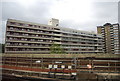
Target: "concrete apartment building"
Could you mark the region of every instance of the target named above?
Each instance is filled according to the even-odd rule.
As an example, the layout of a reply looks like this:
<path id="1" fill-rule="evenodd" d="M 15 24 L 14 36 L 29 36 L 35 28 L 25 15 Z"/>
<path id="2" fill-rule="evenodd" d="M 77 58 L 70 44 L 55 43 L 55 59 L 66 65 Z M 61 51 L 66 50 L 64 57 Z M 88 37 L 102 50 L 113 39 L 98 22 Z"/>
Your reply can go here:
<path id="1" fill-rule="evenodd" d="M 53 43 L 58 44 L 64 49 L 65 53 L 69 54 L 73 54 L 90 53 L 103 53 L 103 47 L 102 40 L 102 36 L 94 33 L 83 31 L 68 28 L 60 27 L 59 24 L 59 20 L 57 19 L 51 18 L 53 19 L 49 20 L 48 25 L 35 23 L 22 21 L 18 20 L 10 19 L 8 19 L 6 27 L 6 32 L 5 49 L 5 53 L 20 54 L 27 54 L 31 53 L 38 54 L 50 54 L 50 48 Z"/>
<path id="2" fill-rule="evenodd" d="M 120 29 L 119 24 L 114 24 L 106 23 L 106 24 L 102 26 L 98 26 L 97 29 L 98 34 L 102 34 L 103 38 L 103 44 L 104 42 L 103 46 L 104 44 L 103 50 L 104 48 L 105 53 L 119 54 L 120 54 Z"/>

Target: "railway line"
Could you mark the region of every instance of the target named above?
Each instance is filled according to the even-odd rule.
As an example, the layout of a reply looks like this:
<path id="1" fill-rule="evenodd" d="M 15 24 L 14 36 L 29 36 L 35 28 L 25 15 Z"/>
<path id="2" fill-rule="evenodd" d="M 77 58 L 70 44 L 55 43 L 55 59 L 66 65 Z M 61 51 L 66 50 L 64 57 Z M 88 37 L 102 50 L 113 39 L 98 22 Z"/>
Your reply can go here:
<path id="1" fill-rule="evenodd" d="M 120 76 L 120 57 L 114 58 L 107 58 L 89 57 L 81 57 L 65 58 L 43 57 L 24 57 L 20 56 L 14 57 L 16 56 L 11 56 L 7 57 L 7 56 L 3 58 L 3 65 L 0 67 L 3 68 L 3 73 L 13 75 L 11 74 L 22 76 L 31 76 L 40 77 L 61 78 L 72 80 L 74 79 L 76 81 L 81 73 L 91 73 L 92 76 L 93 74 L 93 79 L 98 79 L 95 77 L 101 76 L 102 78 L 100 79 L 104 79 L 106 75 L 107 72 L 108 74 L 108 76 L 112 76 L 114 77 L 108 79 L 118 79 L 118 76 Z M 86 77 L 88 77 L 87 75 Z M 115 75 L 117 76 L 114 76 Z"/>

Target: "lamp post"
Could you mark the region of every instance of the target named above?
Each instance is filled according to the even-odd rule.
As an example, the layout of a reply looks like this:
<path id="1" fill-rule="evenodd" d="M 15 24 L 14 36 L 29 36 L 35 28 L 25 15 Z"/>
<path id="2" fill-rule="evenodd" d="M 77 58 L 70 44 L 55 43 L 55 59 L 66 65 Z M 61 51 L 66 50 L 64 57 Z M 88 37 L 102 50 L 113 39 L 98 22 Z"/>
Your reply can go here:
<path id="1" fill-rule="evenodd" d="M 35 61 L 35 63 L 41 63 L 42 70 L 43 68 L 43 58 L 40 60 Z"/>
<path id="2" fill-rule="evenodd" d="M 58 65 L 54 65 L 54 70 L 55 68 L 54 73 L 54 78 L 56 78 L 56 72 Z"/>
<path id="3" fill-rule="evenodd" d="M 69 65 L 68 68 L 70 70 L 70 74 L 72 77 L 72 71 L 71 73 L 72 66 Z"/>
<path id="4" fill-rule="evenodd" d="M 42 63 L 41 62 L 40 60 L 38 60 L 34 62 L 38 63 Z"/>
<path id="5" fill-rule="evenodd" d="M 37 64 L 41 63 L 40 59 L 39 61 L 38 59 L 37 61 L 35 61 L 37 69 L 38 68 Z"/>
<path id="6" fill-rule="evenodd" d="M 96 57 L 87 57 L 84 59 L 88 59 L 89 63 L 88 65 L 87 63 L 88 70 L 89 68 L 89 74 L 91 71 L 91 69 L 93 73 L 93 68 L 94 64 L 93 63 L 93 59 Z"/>
<path id="7" fill-rule="evenodd" d="M 49 68 L 49 72 L 48 76 L 50 77 L 51 70 L 53 67 L 54 66 L 50 64 L 48 67 Z"/>
<path id="8" fill-rule="evenodd" d="M 39 60 L 37 60 L 36 62 L 35 60 L 36 66 L 38 69 L 38 65 L 36 65 L 42 62 Z M 37 75 L 40 76 L 40 75 L 41 74 Z"/>
<path id="9" fill-rule="evenodd" d="M 64 77 L 64 73 L 65 65 L 61 65 L 61 67 L 63 70 L 63 75 Z"/>
<path id="10" fill-rule="evenodd" d="M 87 64 L 88 70 L 89 68 L 89 74 L 91 71 L 92 66 L 89 64 Z"/>
<path id="11" fill-rule="evenodd" d="M 41 59 L 41 64 L 43 70 L 44 65 L 43 67 L 43 56 Z"/>
<path id="12" fill-rule="evenodd" d="M 74 62 L 75 68 L 76 70 L 77 62 L 76 57 L 74 57 Z"/>

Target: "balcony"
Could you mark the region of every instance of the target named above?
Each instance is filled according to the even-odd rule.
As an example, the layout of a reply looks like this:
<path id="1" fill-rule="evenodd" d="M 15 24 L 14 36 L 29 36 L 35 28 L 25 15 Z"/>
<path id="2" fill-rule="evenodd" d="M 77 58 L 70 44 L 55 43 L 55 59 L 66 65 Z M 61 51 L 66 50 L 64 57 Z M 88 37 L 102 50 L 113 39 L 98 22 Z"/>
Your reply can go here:
<path id="1" fill-rule="evenodd" d="M 54 38 L 46 37 L 47 38 L 39 36 L 34 37 L 36 36 L 24 35 L 19 35 L 11 34 L 6 35 L 10 37 L 16 37 L 25 38 L 29 38 L 42 39 L 51 39 L 52 40 Z"/>
<path id="2" fill-rule="evenodd" d="M 56 44 L 61 44 L 61 42 L 53 42 Z"/>
<path id="3" fill-rule="evenodd" d="M 62 42 L 63 45 L 75 45 L 79 46 L 77 45 L 84 46 L 96 46 L 93 44 L 87 44 L 75 43 L 70 43 L 68 42 L 64 43 Z"/>
<path id="4" fill-rule="evenodd" d="M 61 40 L 61 38 L 53 38 L 53 40 Z"/>
<path id="5" fill-rule="evenodd" d="M 45 44 L 51 44 L 53 43 L 46 41 L 48 42 L 44 41 L 30 41 L 18 40 L 5 40 L 8 42 L 14 42 L 27 43 L 36 43 L 40 44 L 38 43 Z"/>
<path id="6" fill-rule="evenodd" d="M 55 30 L 41 28 L 32 26 L 24 26 L 26 25 L 21 26 L 17 24 L 12 25 L 14 24 L 7 24 L 7 26 L 11 26 L 19 28 L 24 28 L 33 29 L 42 30 L 49 31 L 53 31 Z"/>
<path id="7" fill-rule="evenodd" d="M 19 45 L 8 45 L 5 47 L 13 47 L 26 48 L 51 48 L 48 46 L 49 47 L 45 46 L 33 46 L 29 45 L 31 46 Z"/>
<path id="8" fill-rule="evenodd" d="M 7 26 L 19 26 L 16 24 L 12 24 L 8 23 Z"/>
<path id="9" fill-rule="evenodd" d="M 62 36 L 62 34 L 54 34 L 53 32 L 53 35 L 58 36 Z"/>
<path id="10" fill-rule="evenodd" d="M 93 40 L 100 40 L 97 38 L 95 39 Z"/>
<path id="11" fill-rule="evenodd" d="M 99 50 L 95 50 L 95 52 L 101 52 Z"/>
<path id="12" fill-rule="evenodd" d="M 100 46 L 97 44 L 95 44 L 95 46 Z"/>
<path id="13" fill-rule="evenodd" d="M 6 51 L 6 53 L 24 53 L 22 54 L 27 53 L 42 53 L 40 54 L 44 53 L 48 54 L 50 52 L 48 51 Z"/>
<path id="14" fill-rule="evenodd" d="M 82 53 L 80 52 L 88 53 L 93 52 L 94 54 L 94 51 L 64 51 L 67 52 L 79 52 Z"/>
<path id="15" fill-rule="evenodd" d="M 96 42 L 89 40 L 91 41 L 86 40 L 76 39 L 77 40 L 73 39 L 70 39 L 60 38 L 64 41 L 70 41 L 71 43 L 71 41 L 75 42 L 79 42 L 79 43 L 83 42 L 90 43 L 94 43 Z"/>
<path id="16" fill-rule="evenodd" d="M 76 36 L 72 36 L 68 35 L 69 36 L 63 35 L 61 36 L 63 37 L 76 38 L 89 40 L 99 40 L 99 39 L 87 37 L 85 36 L 86 37 L 82 37 L 78 36 L 80 37 Z"/>
<path id="17" fill-rule="evenodd" d="M 37 35 L 35 34 L 40 35 L 49 35 L 50 36 L 55 34 L 49 33 L 39 32 L 33 31 L 29 31 L 25 30 L 27 31 L 23 30 L 13 30 L 9 29 L 6 31 L 15 32 L 22 33 L 20 32 L 24 33 L 29 34 L 33 34 Z"/>

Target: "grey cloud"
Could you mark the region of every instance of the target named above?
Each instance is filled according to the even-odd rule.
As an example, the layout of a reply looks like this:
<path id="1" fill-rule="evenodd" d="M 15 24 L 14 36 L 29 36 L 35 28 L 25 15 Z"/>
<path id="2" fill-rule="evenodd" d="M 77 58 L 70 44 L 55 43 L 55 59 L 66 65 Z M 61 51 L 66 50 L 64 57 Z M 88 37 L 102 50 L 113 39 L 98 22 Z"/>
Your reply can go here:
<path id="1" fill-rule="evenodd" d="M 49 11 L 56 2 L 53 1 L 60 1 L 58 0 L 52 0 L 50 1 L 46 0 L 42 2 L 43 1 L 38 0 L 36 4 L 32 4 L 35 6 L 31 6 L 27 7 L 27 8 L 15 2 L 3 2 L 2 5 L 2 15 L 3 13 L 2 18 L 3 23 L 2 25 L 3 37 L 5 33 L 5 23 L 8 18 L 10 18 L 26 21 L 34 22 L 43 24 L 47 24 L 48 21 L 51 17 L 52 19 L 51 13 Z M 117 21 L 118 16 L 117 15 L 117 2 L 97 2 L 93 4 L 93 8 L 91 12 L 93 12 L 93 16 L 92 14 L 91 19 L 83 23 L 75 23 L 74 20 L 70 20 L 64 19 L 60 20 L 60 26 L 65 27 L 67 27 L 77 29 L 88 31 L 96 31 L 96 26 L 101 25 L 102 25 L 107 22 L 116 23 Z M 0 33 L 0 38 L 2 38 L 2 36 Z M 62 13 L 64 13 L 63 11 Z"/>
<path id="2" fill-rule="evenodd" d="M 87 21 L 83 23 L 75 23 L 74 20 L 67 20 L 67 22 L 64 21 L 62 24 L 64 26 L 71 27 L 69 28 L 74 27 L 72 28 L 88 31 L 96 31 L 94 32 L 98 31 L 96 29 L 97 26 L 102 25 L 108 22 L 113 23 L 117 23 L 118 21 L 118 10 L 117 12 L 118 7 L 117 4 L 119 3 L 115 2 L 96 2 L 93 4 L 93 8 L 91 12 L 93 12 L 93 14 L 90 20 Z"/>
<path id="3" fill-rule="evenodd" d="M 49 11 L 48 12 L 49 8 L 50 4 L 46 3 L 47 4 L 43 3 L 45 4 L 42 3 L 38 4 L 40 3 L 35 4 L 37 5 L 31 6 L 28 8 L 26 8 L 22 6 L 17 3 L 13 2 L 9 3 L 3 3 L 3 9 L 2 14 L 3 12 L 3 18 L 1 19 L 5 20 L 9 18 L 13 18 L 18 19 L 25 20 L 33 22 L 36 21 L 34 22 L 42 21 L 43 23 L 43 19 L 44 20 L 48 17 L 46 16 L 50 14 L 48 13 Z"/>
<path id="4" fill-rule="evenodd" d="M 6 26 L 5 28 L 5 21 L 6 23 L 7 19 L 11 18 L 12 19 L 22 20 L 25 21 L 34 22 L 38 23 L 47 24 L 47 20 L 51 17 L 48 16 L 50 16 L 49 11 L 50 5 L 52 5 L 52 3 L 46 2 L 39 3 L 39 2 L 33 6 L 28 7 L 30 8 L 25 8 L 25 7 L 15 2 L 3 2 L 2 5 L 2 23 L 3 21 L 2 26 L 2 33 L 4 33 L 0 35 L 0 38 L 2 38 L 0 41 L 0 42 L 3 41 L 4 41 L 5 31 Z"/>
<path id="5" fill-rule="evenodd" d="M 93 9 L 94 7 L 94 12 L 95 16 L 93 16 L 97 18 L 95 19 L 98 19 L 104 22 L 105 21 L 111 21 L 116 22 L 118 17 L 118 12 L 117 8 L 118 8 L 117 4 L 119 3 L 116 2 L 97 2 L 93 4 L 95 5 L 94 6 Z"/>
<path id="6" fill-rule="evenodd" d="M 118 3 L 118 19 L 120 25 L 120 0 Z"/>

